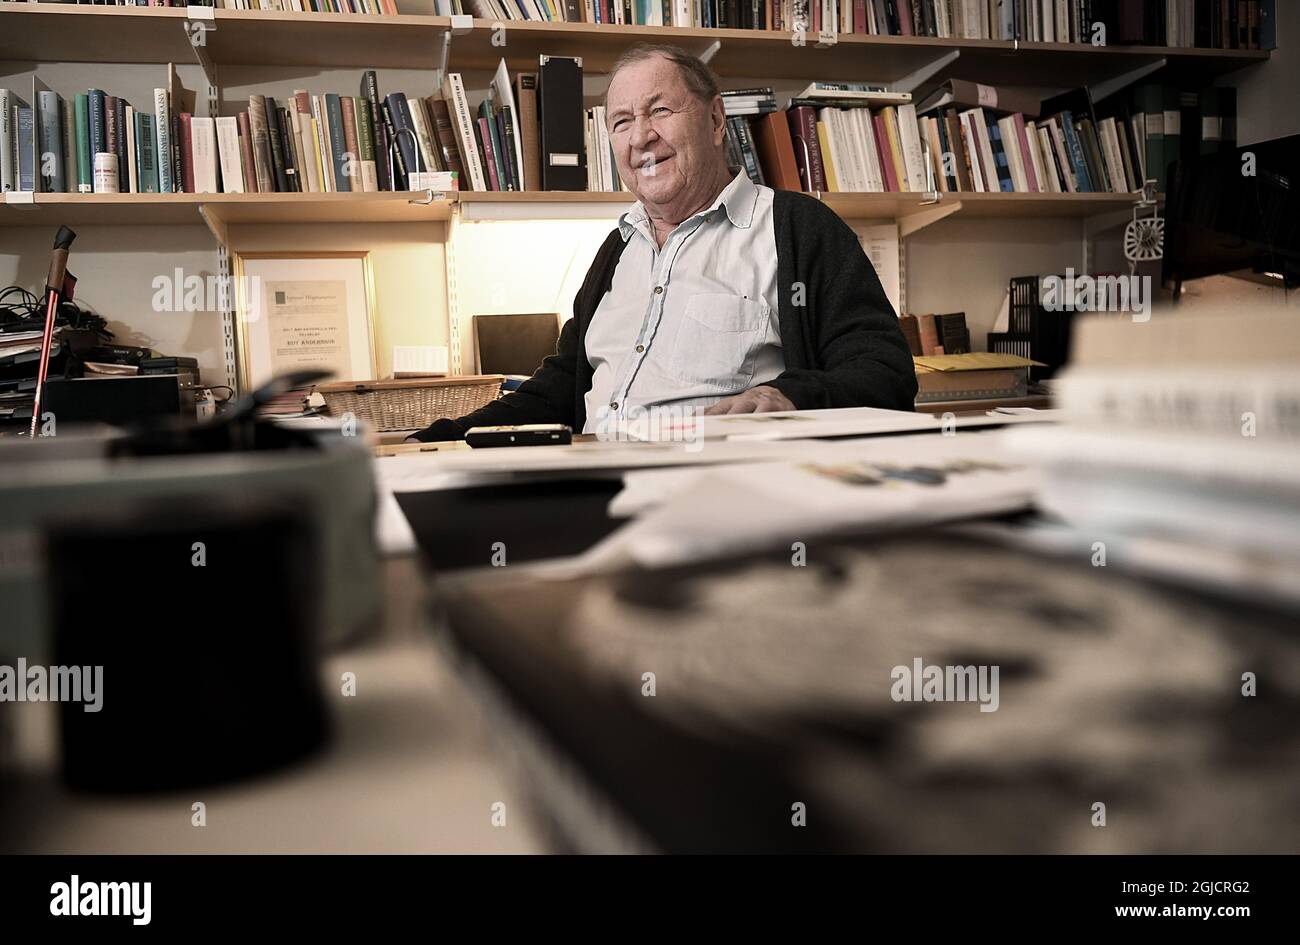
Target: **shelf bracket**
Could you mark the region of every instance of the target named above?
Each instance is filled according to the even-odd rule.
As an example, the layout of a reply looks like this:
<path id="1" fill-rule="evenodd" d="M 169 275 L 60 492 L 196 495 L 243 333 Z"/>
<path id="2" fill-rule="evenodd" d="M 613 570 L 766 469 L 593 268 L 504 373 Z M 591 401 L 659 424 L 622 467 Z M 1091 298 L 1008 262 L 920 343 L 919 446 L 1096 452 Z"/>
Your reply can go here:
<path id="1" fill-rule="evenodd" d="M 209 21 L 211 16 L 194 16 L 199 11 L 204 11 L 210 15 L 214 9 L 210 7 L 195 6 L 185 8 L 193 12 L 181 23 L 187 41 L 193 51 L 196 62 L 203 70 L 209 89 L 208 98 L 211 105 L 215 90 L 218 86 L 216 66 L 208 52 L 207 37 L 217 29 Z M 209 115 L 214 117 L 219 113 L 214 109 Z"/>
<path id="2" fill-rule="evenodd" d="M 708 64 L 720 49 L 722 44 L 720 40 L 714 40 L 708 45 L 704 51 L 699 54 L 698 58 L 703 62 Z"/>
<path id="3" fill-rule="evenodd" d="M 951 50 L 937 57 L 919 68 L 890 83 L 891 91 L 912 93 L 919 87 L 937 73 L 949 66 L 960 57 L 960 50 Z"/>
<path id="4" fill-rule="evenodd" d="M 1090 88 L 1092 99 L 1096 103 L 1129 86 L 1148 75 L 1164 67 L 1167 61 L 1164 57 L 1151 62 L 1146 63 L 1123 73 L 1100 82 Z"/>
<path id="5" fill-rule="evenodd" d="M 900 239 L 908 237 L 924 228 L 940 221 L 962 210 L 962 204 L 960 200 L 947 201 L 940 201 L 922 204 L 922 208 L 899 218 L 898 223 Z"/>
<path id="6" fill-rule="evenodd" d="M 433 203 L 437 196 L 441 196 L 441 194 L 437 194 L 431 189 L 426 189 L 422 198 L 408 198 L 408 204 L 427 206 Z"/>
<path id="7" fill-rule="evenodd" d="M 200 204 L 197 210 L 214 239 L 223 246 L 228 246 L 228 230 L 225 222 L 210 204 Z"/>

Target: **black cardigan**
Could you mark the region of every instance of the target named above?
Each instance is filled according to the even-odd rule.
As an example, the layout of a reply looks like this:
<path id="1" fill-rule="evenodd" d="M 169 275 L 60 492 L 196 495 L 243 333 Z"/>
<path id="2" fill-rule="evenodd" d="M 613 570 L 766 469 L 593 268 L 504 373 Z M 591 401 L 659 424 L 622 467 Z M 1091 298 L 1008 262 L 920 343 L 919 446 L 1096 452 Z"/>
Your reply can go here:
<path id="1" fill-rule="evenodd" d="M 775 191 L 773 211 L 778 264 L 779 324 L 786 371 L 764 385 L 778 389 L 799 409 L 873 406 L 911 411 L 917 389 L 912 359 L 896 316 L 872 266 L 852 229 L 820 200 L 796 192 Z M 581 433 L 586 421 L 585 396 L 591 387 L 593 371 L 585 352 L 585 334 L 601 300 L 610 287 L 615 269 L 626 243 L 616 227 L 604 241 L 574 301 L 573 318 L 563 326 L 555 352 L 516 390 L 460 419 L 441 419 L 411 437 L 423 441 L 459 439 L 469 427 L 534 423 L 564 423 Z"/>

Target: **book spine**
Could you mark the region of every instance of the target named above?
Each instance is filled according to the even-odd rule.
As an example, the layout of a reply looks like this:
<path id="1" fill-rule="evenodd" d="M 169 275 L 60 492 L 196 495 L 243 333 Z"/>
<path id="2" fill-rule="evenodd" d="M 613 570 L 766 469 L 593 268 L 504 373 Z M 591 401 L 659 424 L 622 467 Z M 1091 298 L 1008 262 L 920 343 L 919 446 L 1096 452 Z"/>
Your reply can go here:
<path id="1" fill-rule="evenodd" d="M 15 190 L 17 179 L 17 170 L 15 160 L 15 148 L 16 130 L 13 124 L 14 108 L 12 94 L 8 89 L 0 89 L 0 191 L 9 192 Z"/>
<path id="2" fill-rule="evenodd" d="M 362 159 L 357 132 L 357 122 L 354 97 L 340 95 L 339 104 L 343 130 L 343 140 L 345 148 L 345 172 L 348 176 L 349 189 L 354 192 L 362 192 L 364 188 L 360 163 Z"/>
<path id="3" fill-rule="evenodd" d="M 324 101 L 328 128 L 334 181 L 338 192 L 348 192 L 352 190 L 345 163 L 347 147 L 345 140 L 341 102 L 339 94 L 327 93 Z"/>
<path id="4" fill-rule="evenodd" d="M 194 157 L 192 127 L 192 115 L 188 113 L 181 113 L 179 117 L 180 121 L 180 142 L 184 193 L 195 193 Z"/>
<path id="5" fill-rule="evenodd" d="M 167 89 L 158 88 L 154 90 L 154 122 L 157 141 L 155 157 L 158 169 L 160 193 L 174 193 L 175 189 L 170 163 L 171 145 L 171 125 Z M 80 109 L 80 100 L 77 105 Z"/>
<path id="6" fill-rule="evenodd" d="M 91 157 L 91 168 L 93 180 L 94 155 L 107 152 L 107 136 L 106 132 L 104 102 L 105 96 L 102 90 L 93 89 L 88 92 L 88 102 L 90 125 Z"/>
<path id="7" fill-rule="evenodd" d="M 309 93 L 304 90 L 296 90 L 290 100 L 292 107 L 292 118 L 296 140 L 299 144 L 300 171 L 303 176 L 300 181 L 305 191 L 315 193 L 323 192 L 319 174 L 317 151 L 312 123 L 311 103 Z"/>
<path id="8" fill-rule="evenodd" d="M 76 176 L 78 147 L 77 143 L 75 98 L 71 100 L 60 100 L 60 107 L 62 127 L 63 164 L 65 171 L 65 192 L 77 192 L 78 188 Z"/>
<path id="9" fill-rule="evenodd" d="M 1069 111 L 1061 113 L 1061 128 L 1066 144 L 1073 172 L 1078 183 L 1078 192 L 1093 192 L 1095 188 L 1088 174 L 1087 163 L 1083 152 L 1083 148 Z"/>
<path id="10" fill-rule="evenodd" d="M 390 144 L 389 159 L 389 165 L 393 176 L 392 187 L 396 190 L 408 190 L 408 175 L 406 162 L 401 147 L 400 136 L 397 131 L 398 126 L 394 118 L 394 109 L 390 107 L 389 101 L 386 99 L 380 103 L 383 123 Z"/>
<path id="11" fill-rule="evenodd" d="M 16 129 L 18 189 L 27 192 L 35 192 L 37 177 L 35 162 L 36 134 L 35 110 L 23 103 L 16 110 Z"/>
<path id="12" fill-rule="evenodd" d="M 477 121 L 484 157 L 484 161 L 487 166 L 489 189 L 496 192 L 501 189 L 497 170 L 497 166 L 492 145 L 492 133 L 488 119 L 480 117 Z"/>
<path id="13" fill-rule="evenodd" d="M 116 117 L 116 128 L 117 134 L 114 150 L 118 157 L 119 173 L 119 185 L 122 192 L 129 192 L 129 180 L 132 163 L 127 144 L 130 137 L 130 133 L 126 115 L 128 104 L 124 98 L 118 97 L 114 102 Z"/>
<path id="14" fill-rule="evenodd" d="M 378 192 L 377 162 L 372 131 L 373 126 L 368 98 L 358 97 L 355 104 L 357 115 L 357 134 L 361 165 L 362 189 L 367 192 Z"/>
<path id="15" fill-rule="evenodd" d="M 383 121 L 376 72 L 368 69 L 363 75 L 361 86 L 361 95 L 367 102 L 370 121 L 370 134 L 373 144 L 375 167 L 375 173 L 378 189 L 386 191 L 389 187 L 390 172 L 389 165 L 389 143 L 387 130 Z"/>
<path id="16" fill-rule="evenodd" d="M 271 160 L 271 169 L 274 179 L 274 189 L 278 192 L 292 192 L 287 173 L 286 155 L 283 132 L 280 123 L 279 108 L 274 98 L 268 96 L 265 100 L 265 112 L 267 131 Z"/>
<path id="17" fill-rule="evenodd" d="M 431 97 L 429 103 L 435 126 L 434 128 L 441 154 L 443 166 L 457 174 L 458 185 L 462 186 L 466 184 L 464 167 L 447 103 L 443 98 Z M 527 188 L 529 168 L 527 144 L 525 144 L 525 179 Z M 532 163 L 537 164 L 536 139 L 534 130 Z M 536 189 L 538 177 L 534 175 L 532 189 Z M 532 170 L 535 175 L 541 174 L 539 165 Z M 523 132 L 527 143 L 527 131 Z"/>
<path id="18" fill-rule="evenodd" d="M 239 144 L 241 155 L 241 172 L 246 192 L 253 193 L 259 192 L 259 184 L 253 147 L 253 135 L 249 112 L 243 111 L 238 114 L 237 119 L 239 134 Z"/>
<path id="19" fill-rule="evenodd" d="M 138 150 L 136 142 L 136 114 L 134 108 L 128 105 L 125 109 L 124 120 L 122 124 L 122 133 L 126 143 L 126 166 L 128 170 L 128 188 L 131 193 L 140 193 L 140 185 L 138 163 Z"/>
<path id="20" fill-rule="evenodd" d="M 486 190 L 487 187 L 479 157 L 479 152 L 475 144 L 474 123 L 469 108 L 462 77 L 459 73 L 450 73 L 446 80 L 446 88 L 451 93 L 445 96 L 459 135 L 462 161 L 465 165 L 470 177 L 470 183 L 473 190 Z"/>
<path id="21" fill-rule="evenodd" d="M 53 91 L 39 90 L 37 94 L 37 106 L 39 111 L 40 153 L 41 157 L 39 170 L 41 181 L 41 191 L 48 193 L 63 193 L 66 189 L 66 177 L 63 157 L 61 99 Z"/>
<path id="22" fill-rule="evenodd" d="M 153 114 L 137 113 L 136 117 L 137 129 L 137 150 L 139 165 L 139 185 L 141 193 L 159 193 L 157 158 L 157 147 Z"/>
<path id="23" fill-rule="evenodd" d="M 276 188 L 276 181 L 272 164 L 270 150 L 267 104 L 266 96 L 252 95 L 249 98 L 249 121 L 252 137 L 251 142 L 258 192 L 274 192 Z"/>
<path id="24" fill-rule="evenodd" d="M 499 115 L 500 123 L 500 136 L 503 141 L 505 156 L 505 163 L 508 170 L 509 189 L 517 191 L 522 189 L 522 183 L 516 179 L 518 173 L 519 163 L 518 143 L 515 139 L 511 110 L 508 106 L 503 106 Z"/>
<path id="25" fill-rule="evenodd" d="M 540 149 L 537 137 L 538 121 L 535 73 L 519 73 L 516 81 L 515 98 L 519 113 L 520 134 L 523 139 L 522 146 L 524 162 L 524 189 L 532 191 L 540 188 Z"/>
<path id="26" fill-rule="evenodd" d="M 403 176 L 409 177 L 410 173 L 415 173 L 425 170 L 418 156 L 418 143 L 408 122 L 409 109 L 403 107 L 405 100 L 405 93 L 390 93 L 386 98 L 388 120 L 392 123 L 394 137 L 400 157 Z"/>

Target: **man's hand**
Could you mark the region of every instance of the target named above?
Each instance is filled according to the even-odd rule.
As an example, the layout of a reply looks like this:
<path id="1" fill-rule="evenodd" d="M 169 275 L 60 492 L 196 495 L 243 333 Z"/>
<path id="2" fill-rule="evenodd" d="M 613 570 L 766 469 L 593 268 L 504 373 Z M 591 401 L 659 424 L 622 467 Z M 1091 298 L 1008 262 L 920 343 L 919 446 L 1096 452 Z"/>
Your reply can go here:
<path id="1" fill-rule="evenodd" d="M 796 410 L 796 406 L 778 390 L 769 386 L 759 385 L 741 394 L 723 399 L 706 409 L 705 415 L 756 413 Z"/>

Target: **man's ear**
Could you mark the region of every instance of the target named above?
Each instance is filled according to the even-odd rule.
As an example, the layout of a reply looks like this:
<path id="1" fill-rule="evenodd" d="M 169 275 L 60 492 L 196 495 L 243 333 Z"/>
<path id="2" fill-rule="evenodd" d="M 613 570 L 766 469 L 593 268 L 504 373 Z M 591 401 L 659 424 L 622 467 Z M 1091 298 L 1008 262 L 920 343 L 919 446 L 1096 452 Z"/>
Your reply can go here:
<path id="1" fill-rule="evenodd" d="M 721 145 L 725 139 L 726 127 L 726 120 L 724 104 L 721 95 L 715 95 L 711 103 L 711 117 L 715 147 Z"/>

